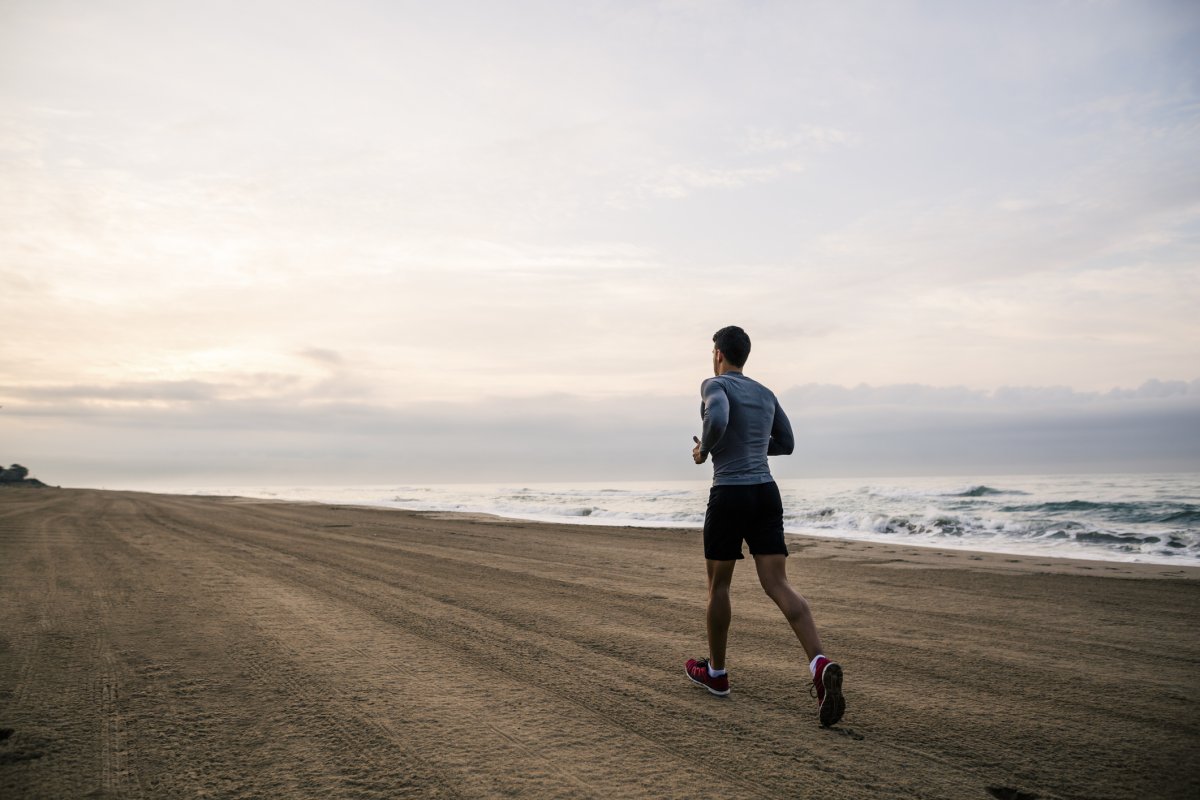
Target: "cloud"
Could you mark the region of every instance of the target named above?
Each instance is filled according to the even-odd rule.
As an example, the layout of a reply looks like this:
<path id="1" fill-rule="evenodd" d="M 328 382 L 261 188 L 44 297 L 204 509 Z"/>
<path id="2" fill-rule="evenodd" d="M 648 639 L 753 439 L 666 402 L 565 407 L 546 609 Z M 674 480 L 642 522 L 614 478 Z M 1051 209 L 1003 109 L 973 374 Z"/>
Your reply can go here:
<path id="1" fill-rule="evenodd" d="M 744 154 L 777 153 L 783 151 L 803 151 L 809 149 L 824 149 L 836 146 L 851 146 L 861 141 L 858 135 L 834 127 L 813 125 L 800 125 L 791 130 L 783 130 L 776 128 L 751 128 L 746 131 L 740 150 Z"/>
<path id="2" fill-rule="evenodd" d="M 299 351 L 299 355 L 305 358 L 322 365 L 332 367 L 340 367 L 345 363 L 345 359 L 338 352 L 324 348 L 310 347 Z"/>
<path id="3" fill-rule="evenodd" d="M 106 386 L 90 385 L 0 387 L 0 396 L 31 403 L 30 407 L 24 409 L 26 413 L 40 413 L 41 404 L 48 401 L 63 404 L 52 408 L 56 410 L 78 408 L 90 403 L 112 401 L 140 404 L 155 404 L 161 401 L 176 403 L 206 402 L 218 399 L 227 389 L 227 385 L 192 381 L 164 381 L 130 382 Z"/>
<path id="4" fill-rule="evenodd" d="M 869 383 L 904 407 L 950 400 L 881 386 L 963 384 L 964 408 L 1005 409 L 1003 397 L 970 395 L 1004 386 L 1064 384 L 1087 392 L 1188 372 L 1200 361 L 1197 133 L 1197 16 L 1174 3 L 1046 6 L 1034 27 L 1020 8 L 1002 4 L 651 3 L 471 4 L 466 26 L 461 4 L 216 4 L 168 6 L 118 1 L 64 12 L 51 3 L 14 6 L 0 32 L 0 313 L 12 335 L 0 339 L 0 383 L 37 392 L 78 385 L 53 401 L 68 409 L 159 407 L 167 421 L 186 403 L 234 408 L 357 403 L 381 408 L 562 392 L 580 396 L 675 395 L 693 388 L 713 329 L 737 321 L 756 337 L 755 369 L 772 385 Z M 850 393 L 844 403 L 862 409 L 879 400 Z"/>
<path id="5" fill-rule="evenodd" d="M 841 387 L 813 385 L 797 387 L 780 395 L 797 431 L 807 463 L 783 462 L 778 469 L 783 476 L 820 476 L 823 472 L 856 476 L 1089 472 L 1200 471 L 1200 380 L 1186 381 L 1149 381 L 1135 389 L 1115 389 L 1103 392 L 1079 392 L 1066 387 L 1003 387 L 991 392 L 914 385 Z"/>
<path id="6" fill-rule="evenodd" d="M 671 167 L 642 183 L 637 190 L 637 194 L 677 199 L 687 197 L 695 190 L 708 189 L 734 189 L 775 180 L 787 173 L 803 171 L 803 166 L 795 161 L 780 165 L 763 167 L 721 168 Z"/>
<path id="7" fill-rule="evenodd" d="M 689 460 L 691 435 L 699 429 L 699 397 L 616 396 L 590 399 L 564 394 L 519 398 L 488 397 L 466 402 L 380 404 L 347 398 L 329 400 L 310 388 L 258 397 L 230 395 L 227 386 L 168 383 L 5 389 L 0 421 L 8 458 L 33 467 L 45 481 L 81 485 L 138 485 L 297 482 L 308 484 L 533 480 L 622 480 L 705 479 Z M 799 386 L 779 394 L 797 435 L 796 457 L 772 460 L 777 477 L 981 474 L 1064 471 L 1200 471 L 1200 380 L 1188 382 L 1151 381 L 1136 389 L 1089 393 L 1045 386 L 980 392 L 960 388 L 921 386 Z"/>
<path id="8" fill-rule="evenodd" d="M 1133 389 L 1115 388 L 1108 391 L 1080 391 L 1064 386 L 1038 387 L 1017 387 L 1003 386 L 993 390 L 974 390 L 963 387 L 943 387 L 912 384 L 877 386 L 862 385 L 851 387 L 821 384 L 807 384 L 789 389 L 779 395 L 787 404 L 809 409 L 838 409 L 850 407 L 914 407 L 933 411 L 959 408 L 1010 411 L 1055 408 L 1069 410 L 1084 407 L 1130 407 L 1142 400 L 1166 400 L 1177 399 L 1200 404 L 1200 379 L 1189 381 L 1152 379 Z"/>

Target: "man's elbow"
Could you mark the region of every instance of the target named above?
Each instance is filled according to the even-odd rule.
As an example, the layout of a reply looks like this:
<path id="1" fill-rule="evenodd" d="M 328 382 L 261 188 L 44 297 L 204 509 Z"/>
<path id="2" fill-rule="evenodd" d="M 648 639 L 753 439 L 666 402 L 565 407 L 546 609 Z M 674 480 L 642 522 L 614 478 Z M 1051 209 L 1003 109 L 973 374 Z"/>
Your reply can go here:
<path id="1" fill-rule="evenodd" d="M 790 440 L 782 441 L 778 439 L 772 439 L 768 451 L 768 455 L 792 455 L 794 448 L 794 441 Z"/>

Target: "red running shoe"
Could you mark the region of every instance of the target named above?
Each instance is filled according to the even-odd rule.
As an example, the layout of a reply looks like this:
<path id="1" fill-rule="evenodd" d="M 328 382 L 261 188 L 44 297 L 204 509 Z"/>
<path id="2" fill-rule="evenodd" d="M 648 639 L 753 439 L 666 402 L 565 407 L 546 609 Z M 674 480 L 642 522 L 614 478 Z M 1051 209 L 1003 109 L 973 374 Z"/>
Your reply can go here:
<path id="1" fill-rule="evenodd" d="M 817 698 L 820 726 L 827 727 L 834 725 L 842 718 L 845 708 L 845 701 L 841 691 L 843 675 L 841 666 L 824 656 L 819 656 L 813 678 L 813 686 L 810 692 Z"/>
<path id="2" fill-rule="evenodd" d="M 726 696 L 730 694 L 729 679 L 727 674 L 717 677 L 710 677 L 708 669 L 708 658 L 702 659 L 690 659 L 686 662 L 685 671 L 690 680 L 707 688 L 710 693 L 717 696 Z"/>

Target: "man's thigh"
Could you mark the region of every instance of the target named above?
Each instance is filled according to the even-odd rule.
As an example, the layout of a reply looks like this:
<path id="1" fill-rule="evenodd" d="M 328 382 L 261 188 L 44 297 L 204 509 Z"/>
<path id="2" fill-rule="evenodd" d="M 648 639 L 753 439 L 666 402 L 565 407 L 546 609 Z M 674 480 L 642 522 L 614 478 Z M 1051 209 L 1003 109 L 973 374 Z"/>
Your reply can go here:
<path id="1" fill-rule="evenodd" d="M 784 537 L 783 516 L 783 506 L 777 484 L 772 482 L 752 486 L 751 507 L 743 535 L 752 555 L 788 555 Z"/>
<path id="2" fill-rule="evenodd" d="M 728 486 L 718 485 L 711 488 L 704 523 L 704 547 L 706 560 L 715 561 L 730 561 L 744 558 L 741 548 L 743 532 L 749 507 L 744 486 Z"/>

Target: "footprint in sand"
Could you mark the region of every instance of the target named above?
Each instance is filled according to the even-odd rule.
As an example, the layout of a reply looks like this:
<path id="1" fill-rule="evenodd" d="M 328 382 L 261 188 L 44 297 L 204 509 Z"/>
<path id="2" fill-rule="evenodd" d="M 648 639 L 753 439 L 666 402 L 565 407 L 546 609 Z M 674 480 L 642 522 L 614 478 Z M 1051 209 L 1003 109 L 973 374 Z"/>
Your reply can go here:
<path id="1" fill-rule="evenodd" d="M 998 800 L 1038 800 L 1038 795 L 1007 787 L 986 787 L 990 795 Z"/>

